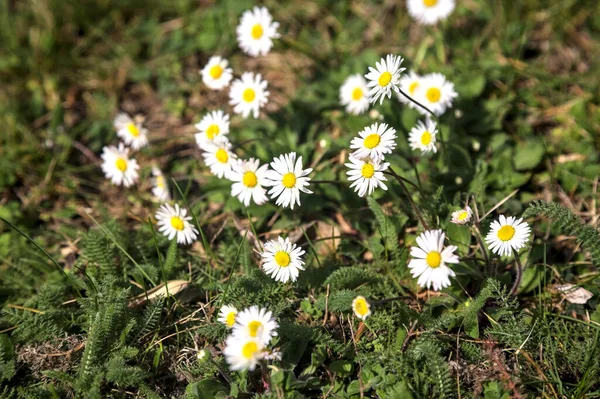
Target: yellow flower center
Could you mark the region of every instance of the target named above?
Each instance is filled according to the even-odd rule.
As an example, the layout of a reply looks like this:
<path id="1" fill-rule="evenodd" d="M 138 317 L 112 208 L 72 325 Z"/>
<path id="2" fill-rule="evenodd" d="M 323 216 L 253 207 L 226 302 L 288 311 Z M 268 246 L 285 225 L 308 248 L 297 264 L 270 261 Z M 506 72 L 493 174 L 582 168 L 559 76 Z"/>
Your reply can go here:
<path id="1" fill-rule="evenodd" d="M 419 82 L 415 81 L 410 84 L 408 89 L 409 93 L 409 94 L 414 95 L 417 88 L 418 88 L 419 84 Z"/>
<path id="2" fill-rule="evenodd" d="M 253 88 L 248 88 L 244 90 L 243 95 L 243 100 L 247 102 L 251 102 L 255 100 L 256 94 Z"/>
<path id="3" fill-rule="evenodd" d="M 291 173 L 287 173 L 283 176 L 282 181 L 283 186 L 289 189 L 295 187 L 296 181 L 296 177 L 293 173 L 289 172 Z"/>
<path id="4" fill-rule="evenodd" d="M 431 7 L 435 6 L 438 2 L 438 0 L 423 0 L 423 4 L 427 7 Z"/>
<path id="5" fill-rule="evenodd" d="M 352 95 L 353 100 L 357 101 L 361 99 L 363 97 L 363 93 L 362 89 L 357 87 L 353 90 Z"/>
<path id="6" fill-rule="evenodd" d="M 223 72 L 223 68 L 219 65 L 215 65 L 211 67 L 209 71 L 209 75 L 214 79 L 219 79 L 221 76 Z"/>
<path id="7" fill-rule="evenodd" d="M 375 147 L 379 144 L 381 139 L 379 135 L 377 134 L 371 134 L 364 139 L 364 146 L 369 149 L 373 149 Z"/>
<path id="8" fill-rule="evenodd" d="M 209 140 L 211 140 L 220 133 L 220 129 L 218 125 L 217 124 L 213 124 L 209 126 L 206 131 L 206 134 Z"/>
<path id="9" fill-rule="evenodd" d="M 249 335 L 254 338 L 258 335 L 259 332 L 262 327 L 262 323 L 259 321 L 253 321 L 249 323 L 248 326 Z"/>
<path id="10" fill-rule="evenodd" d="M 422 145 L 426 146 L 430 144 L 432 139 L 432 137 L 429 131 L 424 131 L 421 137 L 421 141 Z"/>
<path id="11" fill-rule="evenodd" d="M 140 132 L 138 128 L 133 124 L 129 124 L 127 127 L 128 130 L 131 136 L 136 137 L 140 136 Z"/>
<path id="12" fill-rule="evenodd" d="M 290 263 L 291 259 L 289 254 L 287 252 L 283 251 L 279 251 L 275 253 L 275 260 L 277 264 L 281 267 L 287 267 Z"/>
<path id="13" fill-rule="evenodd" d="M 361 172 L 362 176 L 366 178 L 370 178 L 374 175 L 375 171 L 374 167 L 372 164 L 366 163 L 362 166 Z"/>
<path id="14" fill-rule="evenodd" d="M 426 261 L 426 262 L 430 268 L 436 268 L 440 266 L 441 262 L 441 254 L 436 251 L 432 251 L 427 254 Z"/>
<path id="15" fill-rule="evenodd" d="M 378 80 L 378 84 L 383 87 L 388 85 L 390 82 L 392 78 L 392 74 L 391 73 L 386 71 L 387 72 L 382 73 L 379 78 Z"/>
<path id="16" fill-rule="evenodd" d="M 515 228 L 509 225 L 505 225 L 500 228 L 497 234 L 498 238 L 503 241 L 508 241 L 512 239 L 514 237 L 515 233 Z"/>
<path id="17" fill-rule="evenodd" d="M 118 158 L 115 163 L 116 168 L 122 172 L 125 172 L 127 169 L 127 161 L 123 158 Z"/>
<path id="18" fill-rule="evenodd" d="M 463 210 L 463 211 L 460 212 L 458 216 L 458 219 L 462 221 L 463 220 L 467 219 L 468 217 L 468 212 Z"/>
<path id="19" fill-rule="evenodd" d="M 216 159 L 221 163 L 227 163 L 229 156 L 226 150 L 222 149 L 219 149 L 215 154 Z"/>
<path id="20" fill-rule="evenodd" d="M 250 171 L 244 173 L 243 178 L 243 184 L 248 187 L 251 188 L 255 187 L 257 184 L 257 177 L 255 173 Z"/>
<path id="21" fill-rule="evenodd" d="M 259 24 L 255 24 L 252 29 L 251 34 L 253 38 L 257 40 L 261 38 L 263 34 L 264 31 L 262 26 Z"/>
<path id="22" fill-rule="evenodd" d="M 164 177 L 162 176 L 157 176 L 156 179 L 156 186 L 159 188 L 164 189 L 165 185 Z"/>
<path id="23" fill-rule="evenodd" d="M 361 317 L 365 315 L 369 312 L 369 308 L 368 304 L 364 298 L 357 298 L 355 302 L 355 310 L 357 314 Z"/>
<path id="24" fill-rule="evenodd" d="M 242 351 L 242 355 L 247 359 L 252 359 L 257 351 L 258 351 L 258 346 L 255 342 L 251 341 L 250 341 L 243 346 Z"/>
<path id="25" fill-rule="evenodd" d="M 181 218 L 177 216 L 173 216 L 171 219 L 171 224 L 173 228 L 179 231 L 182 231 L 184 228 L 184 222 Z"/>
<path id="26" fill-rule="evenodd" d="M 229 327 L 233 327 L 233 326 L 235 322 L 236 312 L 230 312 L 226 317 L 226 325 Z"/>
<path id="27" fill-rule="evenodd" d="M 439 101 L 441 97 L 441 93 L 440 89 L 433 87 L 428 89 L 426 93 L 426 97 L 431 103 L 435 103 Z"/>

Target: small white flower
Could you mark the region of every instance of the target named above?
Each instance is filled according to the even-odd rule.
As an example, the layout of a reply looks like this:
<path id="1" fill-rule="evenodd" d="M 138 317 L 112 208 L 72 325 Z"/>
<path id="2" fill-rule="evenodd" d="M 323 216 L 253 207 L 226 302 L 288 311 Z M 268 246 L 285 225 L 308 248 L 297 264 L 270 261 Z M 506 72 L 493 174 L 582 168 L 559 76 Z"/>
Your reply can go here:
<path id="1" fill-rule="evenodd" d="M 255 7 L 251 10 L 247 10 L 243 13 L 239 24 L 236 29 L 238 44 L 243 52 L 253 57 L 260 55 L 265 55 L 269 53 L 273 45 L 273 39 L 281 37 L 277 31 L 279 26 L 279 22 L 273 22 L 272 17 L 266 7 Z"/>
<path id="2" fill-rule="evenodd" d="M 228 61 L 220 56 L 212 56 L 201 71 L 202 79 L 205 84 L 211 89 L 216 90 L 220 90 L 228 86 L 232 78 L 232 69 L 228 67 Z"/>
<path id="3" fill-rule="evenodd" d="M 229 131 L 230 120 L 229 115 L 225 114 L 222 110 L 216 110 L 205 115 L 195 127 L 200 132 L 195 134 L 195 138 L 198 146 L 203 150 L 206 146 L 207 142 L 211 142 L 217 137 L 228 135 Z"/>
<path id="4" fill-rule="evenodd" d="M 232 170 L 229 176 L 229 180 L 233 181 L 231 191 L 231 195 L 237 197 L 245 206 L 249 206 L 251 199 L 259 206 L 268 201 L 266 190 L 263 186 L 266 181 L 266 176 L 268 165 L 259 166 L 259 161 L 252 158 L 248 160 L 240 160 L 232 165 Z"/>
<path id="5" fill-rule="evenodd" d="M 233 106 L 233 111 L 237 114 L 241 115 L 246 119 L 252 112 L 253 118 L 258 118 L 260 109 L 267 103 L 270 94 L 267 89 L 268 85 L 267 81 L 263 80 L 261 74 L 255 74 L 251 72 L 246 72 L 242 74 L 241 78 L 234 81 L 231 86 L 229 94 L 230 100 L 229 104 Z"/>
<path id="6" fill-rule="evenodd" d="M 412 98 L 417 99 L 418 90 L 421 84 L 422 77 L 418 75 L 415 71 L 411 70 L 407 74 L 403 74 L 400 80 L 400 89 Z M 413 108 L 417 107 L 416 105 L 402 94 L 398 93 L 397 95 L 400 102 L 405 103 L 408 107 Z"/>
<path id="7" fill-rule="evenodd" d="M 425 25 L 430 25 L 434 24 L 440 20 L 444 20 L 451 14 L 455 7 L 455 0 L 407 0 L 407 5 L 408 11 L 412 18 Z"/>
<path id="8" fill-rule="evenodd" d="M 471 221 L 472 216 L 472 212 L 471 208 L 467 205 L 465 208 L 457 211 L 452 212 L 451 217 L 452 217 L 451 222 L 455 224 L 463 225 Z"/>
<path id="9" fill-rule="evenodd" d="M 417 91 L 416 100 L 433 112 L 435 115 L 439 116 L 443 114 L 447 109 L 451 108 L 454 100 L 458 95 L 454 89 L 454 84 L 450 82 L 440 73 L 432 73 L 423 77 Z M 419 106 L 414 108 L 423 115 L 427 115 L 429 114 L 426 110 Z"/>
<path id="10" fill-rule="evenodd" d="M 158 222 L 159 231 L 170 240 L 177 236 L 177 243 L 186 245 L 195 241 L 199 232 L 189 221 L 193 218 L 187 215 L 187 210 L 181 208 L 176 203 L 174 208 L 168 204 L 163 204 L 157 212 L 155 216 Z"/>
<path id="11" fill-rule="evenodd" d="M 134 121 L 125 113 L 119 113 L 115 118 L 113 125 L 117 131 L 117 135 L 123 140 L 126 145 L 130 146 L 133 150 L 138 150 L 148 145 L 147 130 L 138 123 Z"/>
<path id="12" fill-rule="evenodd" d="M 217 320 L 227 326 L 227 328 L 233 328 L 236 318 L 238 312 L 236 308 L 232 306 L 226 305 L 221 307 Z"/>
<path id="13" fill-rule="evenodd" d="M 310 178 L 308 175 L 312 172 L 312 168 L 303 169 L 302 160 L 302 155 L 296 160 L 296 153 L 293 152 L 274 158 L 270 165 L 272 169 L 266 172 L 266 179 L 265 186 L 272 186 L 268 193 L 272 199 L 277 198 L 276 203 L 279 206 L 294 208 L 295 204 L 300 205 L 300 191 L 309 194 L 313 193 L 308 189 Z"/>
<path id="14" fill-rule="evenodd" d="M 391 153 L 396 146 L 396 130 L 384 123 L 374 123 L 358 133 L 359 137 L 352 138 L 350 149 L 356 150 L 351 154 L 357 158 L 370 158 L 378 160 L 382 160 L 385 154 Z"/>
<path id="15" fill-rule="evenodd" d="M 231 370 L 235 371 L 248 370 L 254 370 L 264 355 L 264 344 L 260 342 L 260 340 L 253 338 L 241 336 L 230 335 L 225 342 L 225 346 L 223 351 L 226 361 L 229 365 Z"/>
<path id="16" fill-rule="evenodd" d="M 513 249 L 517 251 L 521 248 L 524 247 L 529 237 L 530 231 L 529 225 L 521 218 L 517 219 L 511 216 L 508 218 L 501 214 L 498 221 L 494 221 L 490 224 L 491 229 L 485 239 L 491 251 L 501 256 L 506 256 L 510 255 Z"/>
<path id="17" fill-rule="evenodd" d="M 256 339 L 264 345 L 267 345 L 273 337 L 277 335 L 276 329 L 278 328 L 278 324 L 273 317 L 271 312 L 266 309 L 253 306 L 238 313 L 235 322 L 232 333 L 234 336 L 251 338 Z"/>
<path id="18" fill-rule="evenodd" d="M 341 104 L 346 107 L 346 111 L 352 114 L 357 115 L 364 113 L 369 107 L 368 89 L 367 84 L 362 75 L 356 74 L 348 77 L 340 88 L 339 95 Z"/>
<path id="19" fill-rule="evenodd" d="M 412 150 L 418 149 L 425 153 L 431 152 L 437 153 L 436 143 L 437 127 L 434 121 L 427 118 L 425 124 L 420 120 L 415 127 L 409 132 L 409 144 Z"/>
<path id="20" fill-rule="evenodd" d="M 138 179 L 138 172 L 139 166 L 136 160 L 132 158 L 129 158 L 129 149 L 124 146 L 121 142 L 118 147 L 110 146 L 103 147 L 103 153 L 101 157 L 103 160 L 102 169 L 105 174 L 106 178 L 110 179 L 113 184 L 129 187 L 135 183 Z"/>
<path id="21" fill-rule="evenodd" d="M 453 253 L 458 247 L 451 245 L 444 248 L 444 244 L 445 234 L 440 230 L 430 230 L 423 233 L 417 237 L 417 246 L 411 248 L 410 254 L 413 259 L 409 262 L 408 267 L 413 277 L 419 277 L 418 282 L 419 286 L 429 288 L 432 286 L 433 290 L 439 290 L 450 285 L 449 276 L 455 277 L 455 273 L 445 264 L 460 262 L 458 256 Z"/>
<path id="22" fill-rule="evenodd" d="M 389 163 L 382 163 L 378 160 L 374 160 L 370 158 L 361 159 L 350 156 L 349 159 L 350 163 L 345 164 L 350 170 L 346 172 L 349 181 L 354 181 L 349 187 L 354 189 L 358 194 L 361 197 L 372 194 L 376 188 L 380 187 L 384 190 L 387 190 L 387 186 L 382 182 L 387 180 L 383 173 L 389 167 Z"/>
<path id="23" fill-rule="evenodd" d="M 231 151 L 232 145 L 229 141 L 226 136 L 219 136 L 210 142 L 206 142 L 204 146 L 204 151 L 202 155 L 206 164 L 214 175 L 220 178 L 228 178 L 231 172 L 232 165 L 236 163 L 237 156 Z"/>
<path id="24" fill-rule="evenodd" d="M 389 54 L 386 59 L 382 59 L 376 63 L 376 68 L 369 67 L 369 71 L 365 76 L 368 82 L 367 86 L 371 88 L 368 94 L 370 102 L 373 103 L 379 101 L 381 105 L 385 97 L 390 98 L 391 96 L 392 89 L 397 92 L 401 73 L 406 69 L 399 67 L 403 61 L 402 57 Z"/>
<path id="25" fill-rule="evenodd" d="M 357 296 L 352 303 L 352 308 L 355 314 L 359 319 L 364 320 L 371 315 L 371 306 L 364 296 Z"/>
<path id="26" fill-rule="evenodd" d="M 279 236 L 277 241 L 273 240 L 267 242 L 264 246 L 264 251 L 261 253 L 263 270 L 274 279 L 281 282 L 296 281 L 299 274 L 299 270 L 304 270 L 302 256 L 306 252 L 291 242 L 288 237 L 285 240 Z"/>
<path id="27" fill-rule="evenodd" d="M 165 178 L 160 169 L 153 167 L 152 170 L 153 180 L 153 184 L 152 193 L 157 200 L 161 202 L 165 202 L 170 200 L 170 195 L 168 185 Z"/>

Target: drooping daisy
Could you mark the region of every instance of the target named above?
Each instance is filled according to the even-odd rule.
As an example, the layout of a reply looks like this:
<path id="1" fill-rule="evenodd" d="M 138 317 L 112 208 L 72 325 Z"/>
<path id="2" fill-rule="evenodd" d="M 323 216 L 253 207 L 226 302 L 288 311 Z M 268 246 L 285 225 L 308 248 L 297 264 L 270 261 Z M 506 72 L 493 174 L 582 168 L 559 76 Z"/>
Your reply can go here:
<path id="1" fill-rule="evenodd" d="M 434 24 L 440 20 L 444 20 L 451 14 L 455 7 L 455 0 L 407 0 L 407 5 L 408 11 L 412 18 L 425 25 L 430 25 Z"/>
<path id="2" fill-rule="evenodd" d="M 272 170 L 267 170 L 265 185 L 272 186 L 268 193 L 272 199 L 277 198 L 276 203 L 279 206 L 294 208 L 295 204 L 300 205 L 300 191 L 309 194 L 313 193 L 308 189 L 310 178 L 308 175 L 312 172 L 312 168 L 303 169 L 302 160 L 302 155 L 296 160 L 296 153 L 292 152 L 275 158 L 270 164 Z"/>
<path id="3" fill-rule="evenodd" d="M 358 133 L 359 137 L 352 138 L 350 148 L 356 150 L 351 154 L 357 158 L 370 158 L 380 160 L 384 159 L 384 154 L 391 153 L 396 146 L 396 130 L 385 123 L 374 123 Z"/>
<path id="4" fill-rule="evenodd" d="M 152 193 L 157 200 L 161 202 L 165 202 L 170 199 L 170 195 L 167 183 L 165 178 L 160 169 L 153 167 L 152 170 L 153 180 L 153 184 Z"/>
<path id="5" fill-rule="evenodd" d="M 387 186 L 382 182 L 387 180 L 383 173 L 389 167 L 389 163 L 382 163 L 378 160 L 374 160 L 370 158 L 364 158 L 362 159 L 351 156 L 349 158 L 350 163 L 344 164 L 350 169 L 346 173 L 348 176 L 348 180 L 354 182 L 349 186 L 354 189 L 360 197 L 372 194 L 376 188 L 380 187 L 384 190 L 387 190 Z"/>
<path id="6" fill-rule="evenodd" d="M 371 314 L 371 306 L 364 296 L 357 296 L 352 302 L 352 308 L 355 314 L 359 319 L 364 320 Z"/>
<path id="7" fill-rule="evenodd" d="M 241 115 L 246 119 L 252 112 L 253 118 L 258 118 L 260 109 L 267 103 L 270 94 L 267 89 L 268 85 L 267 81 L 263 80 L 261 74 L 255 74 L 251 72 L 244 72 L 240 79 L 236 79 L 232 84 L 229 93 L 230 103 L 233 107 L 233 111 L 237 114 Z"/>
<path id="8" fill-rule="evenodd" d="M 279 236 L 278 239 L 269 241 L 264 246 L 264 251 L 261 253 L 263 270 L 274 279 L 281 282 L 296 281 L 299 274 L 299 270 L 304 270 L 302 256 L 306 252 L 291 242 L 288 237 L 285 240 Z"/>
<path id="9" fill-rule="evenodd" d="M 451 222 L 455 224 L 463 225 L 471 221 L 472 216 L 472 212 L 471 208 L 467 205 L 465 208 L 457 211 L 452 212 L 451 217 Z"/>
<path id="10" fill-rule="evenodd" d="M 366 82 L 362 75 L 356 74 L 348 77 L 340 88 L 339 95 L 341 104 L 346 107 L 346 111 L 352 114 L 357 115 L 364 113 L 369 107 L 368 87 Z"/>
<path id="11" fill-rule="evenodd" d="M 207 142 L 211 142 L 217 137 L 226 135 L 229 133 L 230 117 L 221 110 L 217 110 L 206 114 L 194 127 L 200 131 L 194 135 L 198 146 L 203 150 L 206 146 Z"/>
<path id="12" fill-rule="evenodd" d="M 226 305 L 221 307 L 217 320 L 227 326 L 227 328 L 233 328 L 236 318 L 238 312 L 236 308 L 232 306 Z"/>
<path id="13" fill-rule="evenodd" d="M 120 143 L 118 147 L 110 146 L 103 147 L 103 153 L 101 157 L 103 160 L 102 169 L 105 174 L 106 178 L 110 179 L 113 184 L 129 187 L 137 181 L 139 165 L 135 159 L 129 157 L 129 149 L 125 147 L 123 143 Z"/>
<path id="14" fill-rule="evenodd" d="M 232 78 L 232 69 L 228 67 L 228 61 L 220 56 L 212 56 L 201 71 L 202 79 L 205 84 L 211 89 L 216 90 L 220 90 L 228 86 Z"/>
<path id="15" fill-rule="evenodd" d="M 412 98 L 416 99 L 421 82 L 422 77 L 418 75 L 415 71 L 411 70 L 407 74 L 403 74 L 400 80 L 400 89 Z M 402 94 L 398 93 L 398 97 L 399 101 L 405 104 L 411 108 L 416 107 L 416 105 Z"/>
<path id="16" fill-rule="evenodd" d="M 187 210 L 182 208 L 181 209 L 177 203 L 174 208 L 168 204 L 163 204 L 157 212 L 155 216 L 158 222 L 159 230 L 164 235 L 171 241 L 176 236 L 178 244 L 190 244 L 195 241 L 199 232 L 190 222 L 192 218 L 191 216 L 187 216 Z"/>
<path id="17" fill-rule="evenodd" d="M 220 178 L 228 178 L 231 172 L 232 165 L 236 162 L 237 157 L 236 154 L 231 151 L 232 145 L 229 141 L 226 136 L 219 136 L 204 145 L 204 151 L 202 155 L 206 164 L 214 175 Z"/>
<path id="18" fill-rule="evenodd" d="M 409 144 L 412 150 L 418 149 L 425 153 L 432 152 L 436 153 L 437 151 L 436 145 L 437 126 L 431 119 L 427 118 L 425 123 L 418 121 L 417 125 L 409 132 Z"/>
<path id="19" fill-rule="evenodd" d="M 423 77 L 417 91 L 417 101 L 418 101 L 438 116 L 442 115 L 447 109 L 451 108 L 454 100 L 458 95 L 454 89 L 454 84 L 450 82 L 440 73 L 432 73 Z M 414 108 L 423 115 L 428 115 L 427 111 L 421 107 L 417 106 Z"/>
<path id="20" fill-rule="evenodd" d="M 530 231 L 529 225 L 521 218 L 517 219 L 511 216 L 507 217 L 500 215 L 498 220 L 491 223 L 491 229 L 485 239 L 491 251 L 501 256 L 506 256 L 510 255 L 513 249 L 517 251 L 521 248 L 524 247 L 529 237 Z"/>
<path id="21" fill-rule="evenodd" d="M 253 157 L 248 160 L 242 160 L 232 164 L 232 170 L 228 178 L 233 182 L 231 190 L 231 195 L 237 197 L 245 206 L 249 206 L 251 199 L 259 206 L 268 201 L 266 190 L 263 186 L 265 183 L 268 165 L 259 166 L 259 160 L 255 160 Z"/>
<path id="22" fill-rule="evenodd" d="M 386 59 L 382 59 L 376 63 L 376 68 L 369 67 L 369 71 L 365 76 L 368 82 L 367 85 L 370 89 L 368 94 L 370 102 L 375 104 L 379 99 L 380 105 L 386 96 L 390 99 L 391 95 L 392 89 L 397 92 L 401 73 L 406 69 L 400 67 L 403 61 L 402 57 L 389 54 Z"/>
<path id="23" fill-rule="evenodd" d="M 123 140 L 125 144 L 135 150 L 142 148 L 148 145 L 147 130 L 138 123 L 137 123 L 125 113 L 119 113 L 115 118 L 113 125 L 117 131 L 117 135 Z"/>
<path id="24" fill-rule="evenodd" d="M 255 7 L 251 10 L 247 10 L 243 13 L 239 24 L 236 28 L 238 44 L 243 52 L 253 57 L 260 55 L 265 55 L 269 53 L 273 45 L 273 39 L 281 37 L 277 31 L 279 26 L 279 22 L 273 22 L 272 17 L 266 7 Z"/>
<path id="25" fill-rule="evenodd" d="M 233 329 L 232 334 L 236 336 L 253 338 L 259 340 L 263 345 L 267 345 L 273 337 L 277 335 L 276 329 L 278 328 L 278 324 L 273 317 L 271 312 L 266 309 L 253 306 L 238 313 L 236 319 Z"/>
<path id="26" fill-rule="evenodd" d="M 231 370 L 236 371 L 244 370 L 248 369 L 253 371 L 263 357 L 264 353 L 264 345 L 260 340 L 253 338 L 241 336 L 230 335 L 225 342 L 225 346 L 223 351 L 226 361 L 229 365 Z"/>
<path id="27" fill-rule="evenodd" d="M 445 234 L 440 230 L 430 230 L 423 233 L 417 237 L 417 246 L 412 246 L 410 254 L 413 259 L 409 262 L 408 266 L 413 277 L 418 277 L 418 284 L 422 287 L 432 288 L 437 291 L 450 285 L 449 277 L 456 274 L 446 265 L 450 263 L 454 264 L 459 262 L 459 257 L 453 253 L 458 247 L 451 245 L 444 248 L 444 244 Z"/>

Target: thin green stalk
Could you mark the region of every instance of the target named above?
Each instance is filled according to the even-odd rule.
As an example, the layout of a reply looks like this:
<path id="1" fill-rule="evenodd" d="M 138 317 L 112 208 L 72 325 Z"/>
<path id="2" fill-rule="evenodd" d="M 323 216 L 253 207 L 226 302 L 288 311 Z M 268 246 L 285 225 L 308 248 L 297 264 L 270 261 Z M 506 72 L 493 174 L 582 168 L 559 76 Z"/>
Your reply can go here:
<path id="1" fill-rule="evenodd" d="M 238 247 L 236 255 L 228 276 L 227 281 L 229 283 L 234 270 L 237 264 L 243 245 L 246 240 L 246 236 L 247 236 L 248 231 L 247 228 L 242 239 L 239 246 Z M 228 283 L 226 292 L 229 290 L 230 284 L 229 285 Z"/>
<path id="2" fill-rule="evenodd" d="M 309 246 L 313 253 L 320 268 L 322 268 L 322 265 L 320 261 L 316 251 L 304 228 L 302 228 L 302 230 L 303 234 L 307 241 Z"/>
<path id="3" fill-rule="evenodd" d="M 258 237 L 258 235 L 253 224 L 252 219 L 252 218 L 249 211 L 247 211 L 247 215 L 250 226 L 255 238 L 257 241 L 260 247 L 261 251 L 265 250 L 264 249 L 261 241 Z"/>
<path id="4" fill-rule="evenodd" d="M 153 236 L 153 240 L 157 254 L 162 277 L 164 282 L 167 296 L 169 299 L 170 295 L 168 288 L 168 281 L 166 277 L 162 256 L 159 249 L 155 231 L 154 230 L 152 220 L 149 216 L 148 219 L 148 224 L 151 230 Z M 147 293 L 146 296 L 147 298 Z"/>
<path id="5" fill-rule="evenodd" d="M 419 209 L 413 199 L 410 192 L 404 183 L 402 178 L 393 170 L 391 166 L 388 168 L 391 173 L 396 179 L 399 183 L 411 205 L 411 206 L 417 217 L 425 229 L 429 231 L 429 226 L 425 221 Z"/>
<path id="6" fill-rule="evenodd" d="M 513 249 L 513 255 L 514 255 L 517 266 L 515 280 L 511 289 L 510 294 L 512 296 L 516 295 L 518 289 L 520 285 L 522 278 L 523 271 L 523 267 L 520 260 L 519 255 L 517 251 Z"/>

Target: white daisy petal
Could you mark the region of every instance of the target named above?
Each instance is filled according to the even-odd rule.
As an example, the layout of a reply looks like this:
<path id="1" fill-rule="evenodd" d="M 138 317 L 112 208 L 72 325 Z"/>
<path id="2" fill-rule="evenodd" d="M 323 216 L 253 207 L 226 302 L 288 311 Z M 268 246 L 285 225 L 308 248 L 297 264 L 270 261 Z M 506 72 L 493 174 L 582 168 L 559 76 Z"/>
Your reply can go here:
<path id="1" fill-rule="evenodd" d="M 118 147 L 110 146 L 103 147 L 103 152 L 101 156 L 103 162 L 101 167 L 107 179 L 110 179 L 112 183 L 118 186 L 121 185 L 129 187 L 135 183 L 138 179 L 138 172 L 139 166 L 134 158 L 129 158 L 129 149 L 126 148 L 123 143 L 120 143 Z"/>
<path id="2" fill-rule="evenodd" d="M 370 158 L 374 160 L 383 160 L 385 154 L 391 153 L 396 148 L 396 130 L 384 123 L 374 123 L 358 133 L 358 137 L 353 138 L 350 145 L 350 149 L 354 149 L 352 155 L 356 158 Z"/>
<path id="3" fill-rule="evenodd" d="M 375 103 L 379 100 L 380 104 L 382 103 L 385 97 L 390 98 L 392 91 L 398 92 L 398 89 L 401 73 L 406 69 L 399 67 L 403 61 L 402 57 L 388 54 L 386 58 L 376 63 L 376 68 L 369 67 L 369 72 L 364 76 L 368 82 L 367 85 L 370 89 L 368 94 L 370 103 Z"/>
<path id="4" fill-rule="evenodd" d="M 407 9 L 412 18 L 425 25 L 431 25 L 447 18 L 451 14 L 455 7 L 455 0 L 407 0 Z"/>
<path id="5" fill-rule="evenodd" d="M 272 17 L 266 7 L 255 7 L 251 10 L 247 10 L 243 13 L 239 24 L 236 29 L 238 44 L 243 52 L 253 57 L 261 55 L 265 55 L 269 53 L 273 45 L 273 39 L 281 37 L 277 31 L 279 26 L 279 22 L 273 22 Z"/>
<path id="6" fill-rule="evenodd" d="M 296 204 L 300 207 L 300 191 L 310 194 L 313 192 L 306 188 L 309 184 L 310 178 L 305 176 L 313 170 L 311 168 L 302 169 L 302 160 L 300 156 L 296 162 L 296 153 L 294 152 L 275 157 L 270 165 L 273 170 L 268 170 L 265 174 L 266 179 L 264 185 L 272 187 L 268 193 L 272 199 L 276 199 L 276 205 L 286 207 L 293 209 Z M 301 170 L 301 174 L 296 172 Z"/>
<path id="7" fill-rule="evenodd" d="M 228 86 L 232 78 L 232 69 L 228 67 L 228 61 L 220 56 L 212 56 L 201 71 L 202 79 L 205 84 L 211 89 L 216 90 L 220 90 Z"/>
<path id="8" fill-rule="evenodd" d="M 191 218 L 190 216 L 186 216 L 188 212 L 184 209 L 181 209 L 177 203 L 174 208 L 168 204 L 163 204 L 157 212 L 155 216 L 158 222 L 159 232 L 163 233 L 170 241 L 177 236 L 177 243 L 187 245 L 195 241 L 199 232 L 190 222 Z"/>
<path id="9" fill-rule="evenodd" d="M 368 94 L 369 89 L 365 80 L 359 73 L 348 77 L 340 88 L 339 95 L 341 104 L 345 107 L 347 112 L 356 115 L 362 114 L 368 109 L 370 104 Z"/>
<path id="10" fill-rule="evenodd" d="M 523 218 L 517 220 L 513 217 L 506 218 L 503 214 L 499 216 L 499 221 L 493 221 L 490 226 L 490 231 L 486 237 L 485 240 L 492 252 L 501 256 L 507 256 L 511 255 L 513 250 L 517 251 L 525 246 L 528 240 L 530 233 L 530 228 L 528 224 L 521 219 Z"/>
<path id="11" fill-rule="evenodd" d="M 232 83 L 229 94 L 230 100 L 230 105 L 232 105 L 234 113 L 241 115 L 246 119 L 252 113 L 253 118 L 258 118 L 260 109 L 268 102 L 268 98 L 270 94 L 267 89 L 268 83 L 262 79 L 262 75 L 249 72 L 244 72 L 239 80 L 238 78 Z"/>
<path id="12" fill-rule="evenodd" d="M 129 146 L 134 150 L 138 150 L 148 145 L 148 140 L 147 136 L 148 130 L 143 127 L 140 123 L 136 123 L 130 116 L 125 113 L 119 113 L 115 118 L 113 124 L 117 132 L 118 137 L 124 141 L 125 145 Z"/>
<path id="13" fill-rule="evenodd" d="M 229 134 L 230 117 L 221 110 L 217 110 L 209 113 L 204 116 L 199 123 L 194 126 L 200 131 L 195 136 L 196 142 L 200 149 L 205 149 L 208 143 L 212 142 L 216 138 Z"/>
<path id="14" fill-rule="evenodd" d="M 451 222 L 457 224 L 462 225 L 470 222 L 470 221 L 472 217 L 472 211 L 470 207 L 466 206 L 465 208 L 457 211 L 452 212 L 451 218 L 452 216 Z"/>
<path id="15" fill-rule="evenodd" d="M 374 160 L 370 158 L 361 159 L 350 156 L 349 159 L 350 163 L 345 164 L 350 170 L 346 172 L 350 181 L 354 181 L 350 186 L 357 192 L 359 196 L 371 195 L 377 187 L 387 190 L 387 187 L 381 182 L 387 180 L 382 172 L 386 170 L 389 166 L 389 163 L 382 163 L 378 160 Z"/>
<path id="16" fill-rule="evenodd" d="M 420 149 L 424 153 L 433 152 L 437 152 L 436 144 L 437 128 L 436 124 L 427 117 L 425 124 L 420 120 L 415 127 L 409 132 L 409 144 L 412 150 Z"/>
<path id="17" fill-rule="evenodd" d="M 412 276 L 418 279 L 417 283 L 422 287 L 430 288 L 431 287 L 435 290 L 439 290 L 450 285 L 449 276 L 454 276 L 454 272 L 446 265 L 449 263 L 459 263 L 458 256 L 453 253 L 457 250 L 456 246 L 443 247 L 445 235 L 441 230 L 430 230 L 423 233 L 417 237 L 417 241 L 418 247 L 412 247 L 410 254 L 412 258 L 408 265 Z"/>
<path id="18" fill-rule="evenodd" d="M 266 179 L 265 176 L 267 165 L 259 166 L 259 161 L 251 157 L 249 160 L 241 161 L 232 164 L 232 169 L 229 178 L 233 182 L 231 195 L 237 197 L 245 206 L 249 206 L 251 198 L 258 206 L 268 201 L 265 188 L 264 187 Z"/>
<path id="19" fill-rule="evenodd" d="M 202 154 L 205 163 L 210 169 L 213 174 L 220 178 L 229 178 L 233 166 L 237 161 L 237 156 L 231 151 L 232 145 L 229 141 L 226 136 L 218 136 L 213 140 L 205 143 L 203 148 L 205 152 Z"/>
<path id="20" fill-rule="evenodd" d="M 355 314 L 359 319 L 364 320 L 371 315 L 371 306 L 364 296 L 357 296 L 352 302 L 352 308 Z"/>
<path id="21" fill-rule="evenodd" d="M 289 241 L 289 238 L 284 239 L 279 236 L 276 241 L 272 240 L 265 243 L 263 252 L 261 253 L 262 263 L 262 267 L 265 272 L 277 281 L 285 282 L 292 281 L 296 281 L 300 270 L 304 270 L 302 256 L 306 252 Z"/>

